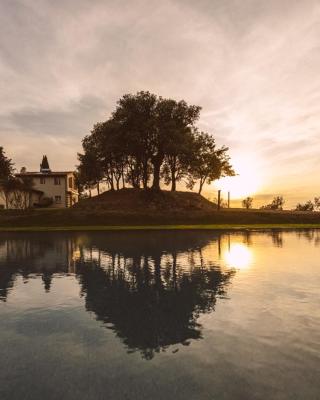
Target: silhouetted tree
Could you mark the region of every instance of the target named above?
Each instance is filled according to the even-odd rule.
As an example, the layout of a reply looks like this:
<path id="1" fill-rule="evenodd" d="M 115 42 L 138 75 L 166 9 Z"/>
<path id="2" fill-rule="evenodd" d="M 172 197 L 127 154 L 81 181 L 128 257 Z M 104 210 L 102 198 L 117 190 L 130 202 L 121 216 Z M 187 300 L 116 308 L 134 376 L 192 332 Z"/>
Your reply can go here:
<path id="1" fill-rule="evenodd" d="M 296 206 L 295 210 L 298 211 L 314 211 L 314 205 L 311 200 L 310 200 L 305 203 L 298 203 Z"/>
<path id="2" fill-rule="evenodd" d="M 253 200 L 253 198 L 251 197 L 246 197 L 242 202 L 243 209 L 244 208 L 248 209 L 252 208 Z"/>
<path id="3" fill-rule="evenodd" d="M 99 147 L 99 143 L 96 139 L 96 135 L 93 133 L 85 137 L 82 142 L 84 154 L 78 154 L 78 158 L 81 164 L 78 167 L 78 180 L 80 184 L 91 190 L 92 187 L 97 186 L 98 192 L 99 194 L 99 184 L 103 176 L 102 166 L 98 155 Z"/>
<path id="4" fill-rule="evenodd" d="M 11 176 L 10 175 L 7 179 L 2 181 L 1 185 L 2 193 L 5 199 L 6 206 L 7 210 L 9 208 L 21 208 L 21 197 L 19 200 L 19 196 L 20 182 L 15 177 Z"/>
<path id="5" fill-rule="evenodd" d="M 3 147 L 0 146 L 0 183 L 4 180 L 6 180 L 13 175 L 13 164 L 12 160 L 8 158 L 5 154 Z"/>
<path id="6" fill-rule="evenodd" d="M 102 178 L 107 182 L 111 190 L 125 187 L 126 182 L 134 188 L 142 187 L 147 189 L 152 176 L 152 187 L 155 191 L 160 189 L 160 181 L 162 177 L 165 184 L 171 184 L 171 190 L 176 190 L 176 183 L 186 177 L 190 188 L 198 179 L 200 183 L 200 192 L 205 182 L 209 183 L 225 175 L 234 175 L 227 154 L 227 148 L 216 149 L 214 139 L 208 134 L 198 134 L 195 127 L 195 123 L 198 119 L 200 114 L 200 107 L 187 104 L 184 100 L 179 101 L 163 98 L 146 91 L 141 91 L 134 95 L 126 94 L 118 101 L 116 109 L 108 120 L 95 125 L 90 135 L 86 136 L 82 142 L 84 153 L 78 155 L 80 163 L 78 169 L 82 184 L 90 185 L 99 183 Z"/>
<path id="7" fill-rule="evenodd" d="M 0 194 L 4 199 L 6 204 L 6 208 L 8 208 L 9 204 L 9 197 L 10 187 L 12 187 L 13 172 L 14 172 L 13 164 L 12 160 L 8 158 L 5 154 L 3 147 L 0 146 Z"/>
<path id="8" fill-rule="evenodd" d="M 230 158 L 227 154 L 228 148 L 226 147 L 217 148 L 213 137 L 207 133 L 202 132 L 200 133 L 196 132 L 194 137 L 193 146 L 193 156 L 190 162 L 188 187 L 192 189 L 197 181 L 199 181 L 199 188 L 198 193 L 200 194 L 205 183 L 209 184 L 218 179 L 224 176 L 234 176 L 235 172 L 229 162 Z"/>
<path id="9" fill-rule="evenodd" d="M 193 155 L 193 137 L 192 132 L 184 133 L 180 132 L 180 139 L 175 136 L 168 139 L 167 153 L 165 157 L 164 164 L 162 170 L 162 176 L 166 185 L 169 185 L 171 182 L 171 191 L 175 191 L 177 182 L 181 181 L 182 179 L 187 177 L 190 165 Z"/>
<path id="10" fill-rule="evenodd" d="M 283 210 L 283 207 L 285 203 L 284 198 L 281 196 L 276 196 L 270 204 L 260 207 L 261 209 L 270 210 Z"/>

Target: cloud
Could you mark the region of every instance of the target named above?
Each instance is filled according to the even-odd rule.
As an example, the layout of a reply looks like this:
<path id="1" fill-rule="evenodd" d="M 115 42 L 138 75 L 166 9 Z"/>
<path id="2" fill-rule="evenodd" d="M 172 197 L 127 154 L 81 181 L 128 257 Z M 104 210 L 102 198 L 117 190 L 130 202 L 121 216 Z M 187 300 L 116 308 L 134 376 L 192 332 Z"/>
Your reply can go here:
<path id="1" fill-rule="evenodd" d="M 274 187 L 288 186 L 301 181 L 307 182 L 310 194 L 320 179 L 313 173 L 320 149 L 320 79 L 319 24 L 320 6 L 318 1 L 272 0 L 265 2 L 253 0 L 198 0 L 165 0 L 160 2 L 153 0 L 113 1 L 64 0 L 35 0 L 25 1 L 11 0 L 0 3 L 0 142 L 17 164 L 36 168 L 43 152 L 51 152 L 52 163 L 58 168 L 68 168 L 76 163 L 76 152 L 80 150 L 82 137 L 89 132 L 95 122 L 108 117 L 122 93 L 149 90 L 162 95 L 186 99 L 189 103 L 202 105 L 201 128 L 213 133 L 218 143 L 228 145 L 233 158 L 237 159 L 255 156 L 256 166 L 265 182 L 265 191 L 272 193 Z"/>

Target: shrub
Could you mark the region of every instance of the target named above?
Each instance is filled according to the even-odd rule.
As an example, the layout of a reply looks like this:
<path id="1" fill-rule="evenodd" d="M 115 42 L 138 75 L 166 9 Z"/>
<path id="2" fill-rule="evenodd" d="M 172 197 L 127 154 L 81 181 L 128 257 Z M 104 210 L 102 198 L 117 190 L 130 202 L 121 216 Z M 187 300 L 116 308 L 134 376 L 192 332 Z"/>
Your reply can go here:
<path id="1" fill-rule="evenodd" d="M 39 203 L 38 203 L 34 206 L 41 208 L 45 208 L 51 206 L 53 203 L 53 199 L 49 197 L 44 197 L 40 199 Z"/>

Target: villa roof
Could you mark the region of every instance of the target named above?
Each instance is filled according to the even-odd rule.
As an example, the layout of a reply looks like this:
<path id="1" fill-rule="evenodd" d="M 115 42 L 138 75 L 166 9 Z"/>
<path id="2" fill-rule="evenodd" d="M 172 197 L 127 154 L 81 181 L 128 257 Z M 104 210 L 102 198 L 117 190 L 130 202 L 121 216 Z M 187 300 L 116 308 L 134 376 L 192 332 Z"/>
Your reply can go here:
<path id="1" fill-rule="evenodd" d="M 74 171 L 63 171 L 59 172 L 31 172 L 17 173 L 14 175 L 19 176 L 40 176 L 38 177 L 47 176 L 64 176 L 68 174 L 74 173 Z"/>

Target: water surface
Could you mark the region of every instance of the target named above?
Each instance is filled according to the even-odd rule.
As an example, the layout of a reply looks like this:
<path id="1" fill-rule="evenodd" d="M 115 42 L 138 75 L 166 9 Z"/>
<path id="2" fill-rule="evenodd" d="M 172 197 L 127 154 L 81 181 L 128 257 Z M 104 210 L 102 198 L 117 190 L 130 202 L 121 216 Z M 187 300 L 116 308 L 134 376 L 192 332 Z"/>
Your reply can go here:
<path id="1" fill-rule="evenodd" d="M 0 400 L 103 399 L 303 399 L 320 399 L 320 231 L 294 231 L 250 232 L 241 233 L 188 231 L 183 232 L 41 233 L 0 234 Z"/>

